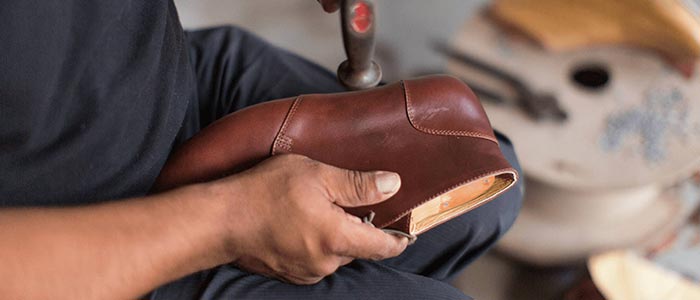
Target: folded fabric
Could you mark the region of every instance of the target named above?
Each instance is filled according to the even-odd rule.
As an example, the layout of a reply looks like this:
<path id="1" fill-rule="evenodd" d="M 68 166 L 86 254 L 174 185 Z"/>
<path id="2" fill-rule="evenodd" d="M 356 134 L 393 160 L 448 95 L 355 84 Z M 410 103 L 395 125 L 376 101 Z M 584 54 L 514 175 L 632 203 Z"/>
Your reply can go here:
<path id="1" fill-rule="evenodd" d="M 450 219 L 467 212 L 487 202 L 514 185 L 518 175 L 501 153 L 492 128 L 478 99 L 466 85 L 457 79 L 447 76 L 431 76 L 394 83 L 370 90 L 332 94 L 312 94 L 262 103 L 236 112 L 210 125 L 180 147 L 172 154 L 154 185 L 154 191 L 160 191 L 191 183 L 207 181 L 242 171 L 271 156 L 286 153 L 301 154 L 324 163 L 348 169 L 364 171 L 381 170 L 397 172 L 401 176 L 402 186 L 394 196 L 386 201 L 375 205 L 344 209 L 377 227 L 412 238 Z"/>

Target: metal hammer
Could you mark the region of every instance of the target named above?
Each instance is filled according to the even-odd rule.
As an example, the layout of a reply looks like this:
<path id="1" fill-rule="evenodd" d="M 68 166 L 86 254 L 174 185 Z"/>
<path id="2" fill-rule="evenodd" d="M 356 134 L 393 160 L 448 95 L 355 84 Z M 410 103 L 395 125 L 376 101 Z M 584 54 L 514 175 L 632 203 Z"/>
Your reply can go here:
<path id="1" fill-rule="evenodd" d="M 381 81 L 382 73 L 380 66 L 372 60 L 374 52 L 374 36 L 376 17 L 373 4 L 367 0 L 342 0 L 340 8 L 341 23 L 344 47 L 348 59 L 340 64 L 337 71 L 337 76 L 340 82 L 348 88 L 354 90 L 367 89 L 375 86 Z"/>

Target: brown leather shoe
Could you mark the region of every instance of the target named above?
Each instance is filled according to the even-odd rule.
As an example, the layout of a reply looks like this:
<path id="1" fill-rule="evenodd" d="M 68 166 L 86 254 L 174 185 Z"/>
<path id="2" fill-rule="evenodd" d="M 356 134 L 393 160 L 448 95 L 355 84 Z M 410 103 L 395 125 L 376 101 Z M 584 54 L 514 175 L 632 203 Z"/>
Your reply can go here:
<path id="1" fill-rule="evenodd" d="M 360 171 L 383 170 L 400 173 L 403 185 L 395 196 L 380 204 L 345 210 L 383 229 L 401 232 L 413 237 L 437 225 L 486 203 L 513 185 L 517 179 L 517 173 L 503 156 L 486 115 L 476 96 L 464 83 L 450 76 L 431 76 L 410 80 L 406 80 L 370 90 L 346 93 L 305 95 L 263 103 L 236 112 L 207 127 L 173 153 L 156 182 L 153 190 L 160 191 L 191 183 L 210 180 L 243 170 L 275 154 L 297 153 L 334 166 Z"/>

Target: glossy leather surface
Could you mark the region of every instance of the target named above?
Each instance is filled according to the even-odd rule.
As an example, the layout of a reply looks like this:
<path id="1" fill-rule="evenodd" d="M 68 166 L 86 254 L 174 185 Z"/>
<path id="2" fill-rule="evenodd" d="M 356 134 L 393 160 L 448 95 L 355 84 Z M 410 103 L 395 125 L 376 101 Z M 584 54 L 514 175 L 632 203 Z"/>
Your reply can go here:
<path id="1" fill-rule="evenodd" d="M 431 76 L 394 83 L 370 90 L 332 94 L 314 94 L 273 101 L 250 107 L 230 115 L 209 126 L 175 151 L 162 171 L 154 187 L 155 192 L 190 183 L 210 180 L 243 170 L 273 155 L 285 153 L 301 154 L 322 162 L 344 168 L 363 171 L 382 170 L 398 172 L 402 179 L 402 187 L 396 195 L 381 204 L 345 210 L 360 217 L 376 212 L 372 222 L 377 227 L 397 230 L 408 233 L 411 210 L 426 202 L 468 183 L 488 176 L 495 176 L 507 181 L 507 185 L 464 211 L 470 210 L 490 200 L 511 186 L 517 179 L 517 173 L 502 155 L 490 124 L 479 101 L 469 88 L 459 80 L 448 76 Z"/>

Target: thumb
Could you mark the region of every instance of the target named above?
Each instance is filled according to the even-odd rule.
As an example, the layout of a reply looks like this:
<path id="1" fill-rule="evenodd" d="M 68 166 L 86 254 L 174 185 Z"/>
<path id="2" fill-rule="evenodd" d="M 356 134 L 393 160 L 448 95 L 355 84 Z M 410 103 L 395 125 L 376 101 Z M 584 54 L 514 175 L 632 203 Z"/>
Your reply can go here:
<path id="1" fill-rule="evenodd" d="M 329 184 L 328 189 L 333 201 L 340 206 L 353 207 L 369 205 L 381 202 L 391 197 L 399 190 L 401 183 L 400 177 L 397 173 L 382 171 L 365 172 L 341 169 L 335 169 Z"/>

